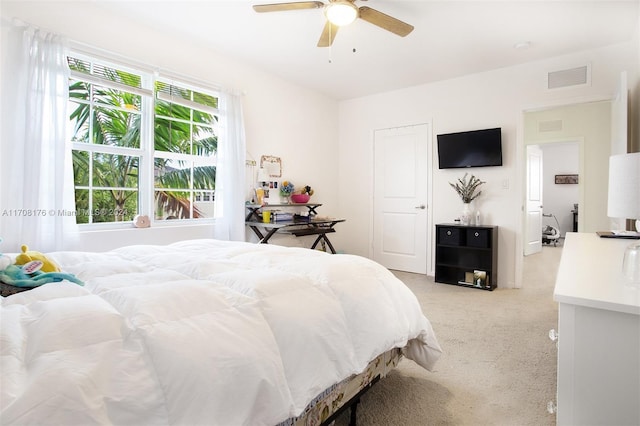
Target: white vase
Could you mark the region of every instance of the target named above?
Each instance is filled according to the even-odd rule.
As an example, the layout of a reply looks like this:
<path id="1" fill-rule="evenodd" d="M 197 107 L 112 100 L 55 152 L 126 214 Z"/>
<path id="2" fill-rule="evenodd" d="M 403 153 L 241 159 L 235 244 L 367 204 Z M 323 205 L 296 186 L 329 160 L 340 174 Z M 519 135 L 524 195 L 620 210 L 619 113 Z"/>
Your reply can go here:
<path id="1" fill-rule="evenodd" d="M 466 226 L 470 224 L 471 214 L 472 216 L 471 210 L 470 203 L 463 203 L 463 209 L 460 218 L 461 225 L 465 225 Z"/>

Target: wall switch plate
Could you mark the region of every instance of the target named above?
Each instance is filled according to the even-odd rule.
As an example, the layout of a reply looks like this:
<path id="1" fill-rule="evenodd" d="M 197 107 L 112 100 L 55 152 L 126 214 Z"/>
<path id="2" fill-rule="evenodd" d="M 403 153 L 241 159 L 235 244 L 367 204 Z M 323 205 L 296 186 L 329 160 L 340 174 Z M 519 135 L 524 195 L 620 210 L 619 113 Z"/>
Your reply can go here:
<path id="1" fill-rule="evenodd" d="M 509 189 L 509 179 L 503 179 L 502 182 L 502 189 Z"/>

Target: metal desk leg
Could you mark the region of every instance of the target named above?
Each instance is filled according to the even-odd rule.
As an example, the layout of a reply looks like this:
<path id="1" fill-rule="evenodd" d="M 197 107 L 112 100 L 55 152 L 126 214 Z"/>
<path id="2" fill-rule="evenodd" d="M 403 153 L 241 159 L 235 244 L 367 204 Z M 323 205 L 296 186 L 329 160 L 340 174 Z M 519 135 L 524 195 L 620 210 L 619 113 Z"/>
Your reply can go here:
<path id="1" fill-rule="evenodd" d="M 329 247 L 333 255 L 337 253 L 329 240 L 324 233 L 319 235 L 311 247 L 311 249 L 315 249 L 315 248 L 320 241 L 324 240 Z"/>
<path id="2" fill-rule="evenodd" d="M 256 235 L 261 241 L 264 239 L 264 235 L 262 234 L 257 226 L 250 226 L 250 227 Z"/>
<path id="3" fill-rule="evenodd" d="M 271 236 L 275 234 L 277 232 L 278 228 L 274 228 L 270 230 L 266 235 L 260 242 L 262 244 L 267 244 L 267 243 Z"/>
<path id="4" fill-rule="evenodd" d="M 336 252 L 333 246 L 329 240 L 326 236 L 326 234 L 321 235 L 329 247 L 332 253 L 332 254 L 336 254 Z"/>
<path id="5" fill-rule="evenodd" d="M 262 234 L 262 233 L 258 227 L 259 226 L 250 226 L 250 227 L 254 232 L 259 239 L 260 239 L 259 243 L 263 244 L 267 244 L 272 235 L 275 234 L 278 229 L 279 228 L 274 228 L 268 231 L 266 235 Z"/>
<path id="6" fill-rule="evenodd" d="M 248 207 L 246 208 L 250 211 L 249 212 L 245 218 L 245 221 L 249 221 L 255 218 L 257 220 L 261 220 L 261 216 L 258 213 L 258 209 L 259 211 L 261 207 L 256 207 L 258 208 L 252 207 Z"/>

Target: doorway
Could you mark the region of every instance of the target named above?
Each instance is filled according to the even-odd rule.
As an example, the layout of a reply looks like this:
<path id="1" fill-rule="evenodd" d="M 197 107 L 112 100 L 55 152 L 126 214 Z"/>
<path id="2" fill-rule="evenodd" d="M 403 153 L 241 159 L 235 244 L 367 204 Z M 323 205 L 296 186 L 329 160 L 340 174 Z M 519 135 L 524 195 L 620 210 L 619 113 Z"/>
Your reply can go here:
<path id="1" fill-rule="evenodd" d="M 543 245 L 561 246 L 567 232 L 577 232 L 580 226 L 579 206 L 583 203 L 580 176 L 584 177 L 581 159 L 584 142 L 579 138 L 574 140 L 554 140 L 537 143 L 533 142 L 526 145 L 527 151 L 527 167 L 529 171 L 527 175 L 527 205 L 526 226 L 528 237 L 524 252 L 525 256 L 540 252 Z M 532 181 L 531 163 L 530 158 L 530 152 L 536 153 L 535 158 L 539 160 L 534 163 L 539 166 L 538 181 Z"/>
<path id="2" fill-rule="evenodd" d="M 401 271 L 426 274 L 430 257 L 428 253 L 431 233 L 429 206 L 430 198 L 429 189 L 430 173 L 429 169 L 431 148 L 430 127 L 427 123 L 416 125 L 378 130 L 374 131 L 374 192 L 373 200 L 372 259 L 388 268 Z"/>
<path id="3" fill-rule="evenodd" d="M 567 232 L 577 232 L 580 227 L 581 184 L 579 176 L 585 176 L 580 174 L 580 156 L 582 144 L 580 140 L 562 142 L 553 142 L 540 145 L 544 158 L 543 207 L 543 227 L 557 228 L 558 236 L 558 242 L 551 237 L 547 239 L 546 244 L 562 245 Z M 577 180 L 573 178 L 573 174 L 578 175 Z"/>
<path id="4" fill-rule="evenodd" d="M 612 100 L 599 98 L 573 104 L 566 104 L 523 110 L 520 125 L 522 137 L 518 146 L 520 170 L 522 206 L 520 226 L 521 232 L 517 239 L 517 248 L 520 255 L 516 257 L 516 289 L 523 286 L 522 266 L 524 258 L 524 250 L 527 234 L 525 211 L 524 207 L 526 186 L 525 154 L 527 145 L 540 145 L 573 142 L 578 143 L 578 184 L 572 184 L 573 188 L 578 187 L 579 194 L 578 203 L 578 232 L 593 232 L 603 229 L 608 229 L 609 220 L 607 213 L 608 159 L 611 153 L 612 127 Z M 542 204 L 546 214 L 565 214 L 566 207 L 559 207 L 552 212 Z M 549 220 L 555 222 L 554 218 L 545 218 Z"/>

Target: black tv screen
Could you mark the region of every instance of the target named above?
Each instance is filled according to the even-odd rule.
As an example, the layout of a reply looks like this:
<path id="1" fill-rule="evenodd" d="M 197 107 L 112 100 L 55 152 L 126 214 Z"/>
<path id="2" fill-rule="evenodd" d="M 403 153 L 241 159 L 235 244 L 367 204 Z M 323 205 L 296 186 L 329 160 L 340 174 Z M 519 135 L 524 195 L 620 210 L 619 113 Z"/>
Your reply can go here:
<path id="1" fill-rule="evenodd" d="M 501 132 L 501 128 L 486 129 L 437 135 L 439 169 L 477 167 L 498 166 L 502 166 Z"/>

